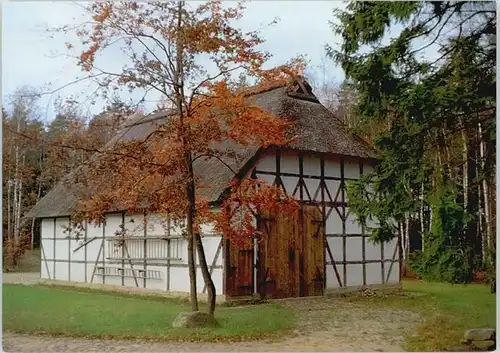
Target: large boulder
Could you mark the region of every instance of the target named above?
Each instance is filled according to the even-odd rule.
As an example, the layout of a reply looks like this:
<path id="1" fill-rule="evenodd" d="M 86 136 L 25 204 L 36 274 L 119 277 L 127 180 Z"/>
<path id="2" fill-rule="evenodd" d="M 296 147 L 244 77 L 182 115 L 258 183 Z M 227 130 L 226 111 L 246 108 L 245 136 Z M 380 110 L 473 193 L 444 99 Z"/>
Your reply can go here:
<path id="1" fill-rule="evenodd" d="M 207 313 L 196 311 L 191 312 L 181 312 L 177 315 L 172 324 L 172 328 L 195 328 L 212 327 L 216 327 L 217 323 L 213 315 Z"/>
<path id="2" fill-rule="evenodd" d="M 472 344 L 475 348 L 480 350 L 483 351 L 490 351 L 495 350 L 496 346 L 495 341 L 491 340 L 485 340 L 483 341 L 474 341 Z"/>
<path id="3" fill-rule="evenodd" d="M 481 329 L 470 329 L 465 332 L 465 339 L 469 341 L 480 341 L 491 340 L 495 340 L 495 337 L 496 333 L 495 329 L 489 328 L 485 328 Z"/>

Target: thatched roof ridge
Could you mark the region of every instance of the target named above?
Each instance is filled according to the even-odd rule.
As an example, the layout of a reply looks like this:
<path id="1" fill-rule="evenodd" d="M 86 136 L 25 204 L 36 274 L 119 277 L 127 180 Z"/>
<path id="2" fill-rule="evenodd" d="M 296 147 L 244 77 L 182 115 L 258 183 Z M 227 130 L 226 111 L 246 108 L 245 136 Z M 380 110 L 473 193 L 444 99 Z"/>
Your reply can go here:
<path id="1" fill-rule="evenodd" d="M 260 90 L 249 90 L 247 95 L 249 100 L 263 109 L 283 118 L 294 122 L 293 134 L 297 135 L 298 139 L 286 147 L 306 151 L 357 157 L 365 159 L 375 158 L 373 150 L 363 141 L 350 135 L 346 130 L 342 122 L 323 106 L 312 93 L 303 80 L 300 85 L 296 84 L 291 86 L 284 84 L 266 87 Z M 209 184 L 210 188 L 204 189 L 200 192 L 210 200 L 214 202 L 218 200 L 227 188 L 228 183 L 235 175 L 217 159 L 200 158 L 195 163 L 194 167 L 195 175 L 205 184 Z M 26 217 L 46 218 L 70 215 L 77 201 L 75 194 L 70 191 L 68 186 L 62 180 L 30 210 Z M 125 141 L 138 140 L 147 136 L 173 114 L 172 109 L 153 113 L 146 116 L 133 116 L 126 121 L 122 130 L 108 143 L 107 147 Z M 258 151 L 258 147 L 239 146 L 231 142 L 227 142 L 218 147 L 232 153 L 232 157 L 225 157 L 223 161 L 236 171 L 241 171 Z"/>

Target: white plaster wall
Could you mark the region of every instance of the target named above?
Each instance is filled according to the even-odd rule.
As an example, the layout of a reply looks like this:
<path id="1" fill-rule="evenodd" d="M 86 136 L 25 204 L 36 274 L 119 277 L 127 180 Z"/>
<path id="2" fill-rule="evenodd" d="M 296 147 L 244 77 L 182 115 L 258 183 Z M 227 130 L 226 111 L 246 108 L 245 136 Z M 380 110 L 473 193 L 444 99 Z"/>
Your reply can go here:
<path id="1" fill-rule="evenodd" d="M 295 177 L 281 176 L 281 179 L 284 187 L 287 194 L 292 195 L 297 185 L 299 179 Z M 298 192 L 297 195 L 299 195 Z M 311 196 L 312 198 L 312 193 Z"/>
<path id="2" fill-rule="evenodd" d="M 321 175 L 321 167 L 320 158 L 315 156 L 307 155 L 305 155 L 303 159 L 303 171 L 304 175 L 319 176 Z"/>
<path id="3" fill-rule="evenodd" d="M 337 278 L 335 274 L 335 270 L 333 268 L 331 264 L 327 263 L 326 266 L 326 288 L 329 289 L 339 288 L 340 286 Z M 342 267 L 337 265 L 337 270 L 339 273 L 342 282 L 342 276 L 343 272 L 342 271 Z"/>
<path id="4" fill-rule="evenodd" d="M 54 241 L 50 239 L 45 239 L 41 239 L 43 249 L 42 256 L 41 254 L 42 267 L 46 267 L 44 264 L 44 259 L 47 263 L 48 268 L 48 276 L 46 277 L 41 276 L 44 278 L 53 277 L 53 271 L 54 249 Z"/>
<path id="5" fill-rule="evenodd" d="M 127 287 L 133 287 L 137 288 L 137 286 L 133 278 L 127 277 L 125 278 L 124 279 L 124 286 Z M 139 289 L 144 287 L 143 282 L 144 284 L 143 279 L 138 278 L 137 280 Z M 120 283 L 115 284 L 118 286 L 121 286 L 121 281 L 121 277 L 116 277 L 120 282 Z M 150 287 L 148 284 L 147 288 L 150 289 L 155 289 L 157 288 Z M 106 280 L 107 281 L 109 277 L 108 277 L 107 275 Z"/>
<path id="6" fill-rule="evenodd" d="M 265 152 L 258 160 L 255 165 L 256 168 L 261 171 L 272 172 L 276 171 L 276 161 L 275 154 L 271 152 Z"/>
<path id="7" fill-rule="evenodd" d="M 93 265 L 97 261 L 102 262 L 104 258 L 103 253 L 99 254 L 99 250 L 103 243 L 103 229 L 102 225 L 98 225 L 87 223 L 86 228 L 87 226 L 87 240 L 91 240 L 89 239 L 96 237 L 98 238 L 90 242 L 86 246 L 87 250 L 87 262 Z"/>
<path id="8" fill-rule="evenodd" d="M 115 248 L 108 246 L 111 245 L 110 240 L 111 239 L 117 236 L 117 232 L 121 232 L 121 226 L 123 222 L 123 215 L 120 213 L 113 214 L 106 214 L 106 221 L 104 225 L 104 232 L 105 238 L 103 241 L 102 256 L 105 261 L 104 266 L 111 268 L 120 268 L 122 264 L 109 263 L 108 265 L 109 258 L 114 256 L 115 257 L 121 258 L 121 249 L 118 250 L 118 254 L 116 254 Z M 97 275 L 98 279 L 102 280 L 103 283 L 112 285 L 121 286 L 122 284 L 122 277 L 116 276 L 101 276 Z M 129 268 L 131 267 L 126 265 L 125 268 Z"/>
<path id="9" fill-rule="evenodd" d="M 107 216 L 106 214 L 105 233 L 105 237 L 107 238 L 111 238 L 116 236 L 116 232 L 118 232 L 121 230 L 122 220 L 122 214 L 108 214 Z"/>
<path id="10" fill-rule="evenodd" d="M 342 237 L 328 237 L 327 240 L 328 244 L 334 260 L 336 262 L 338 262 L 343 260 L 343 241 Z M 326 258 L 326 262 L 331 261 L 327 251 Z M 328 264 L 327 267 L 328 269 Z"/>
<path id="11" fill-rule="evenodd" d="M 146 287 L 149 289 L 159 290 L 166 291 L 167 289 L 166 285 L 167 281 L 167 272 L 168 270 L 166 266 L 147 266 L 147 270 L 158 271 L 160 272 L 161 278 L 160 280 L 156 279 L 146 279 Z M 135 282 L 131 284 L 135 286 Z M 141 285 L 142 287 L 142 282 Z"/>
<path id="12" fill-rule="evenodd" d="M 394 237 L 391 241 L 384 244 L 384 259 L 399 260 L 399 254 L 398 239 Z M 390 270 L 388 281 L 388 283 L 398 283 L 400 275 L 399 274 L 399 263 L 395 261 L 390 269 L 391 263 L 386 263 L 385 265 L 386 271 L 385 275 L 387 280 L 388 271 Z"/>
<path id="13" fill-rule="evenodd" d="M 214 269 L 213 273 L 212 274 L 212 279 L 214 283 L 216 289 L 216 293 L 218 294 L 222 294 L 223 286 L 223 273 L 222 269 Z M 203 287 L 204 287 L 204 283 L 202 274 L 201 269 L 197 269 L 197 289 L 198 293 L 202 293 Z M 188 284 L 189 286 L 189 281 Z"/>
<path id="14" fill-rule="evenodd" d="M 336 177 L 340 178 L 341 177 L 341 173 L 340 162 L 338 159 L 332 159 L 326 159 L 325 162 L 325 176 L 330 177 Z"/>
<path id="15" fill-rule="evenodd" d="M 70 264 L 66 262 L 56 262 L 55 265 L 55 279 L 58 280 L 65 281 L 69 281 L 69 266 Z"/>
<path id="16" fill-rule="evenodd" d="M 70 261 L 70 253 L 69 248 L 70 244 L 69 240 L 71 233 L 69 229 L 70 225 L 70 217 L 65 217 L 61 218 L 56 218 L 55 223 L 55 250 L 54 259 L 56 260 L 55 267 L 55 280 L 70 281 L 70 263 L 67 261 Z M 65 262 L 57 262 L 57 260 L 63 261 Z"/>
<path id="17" fill-rule="evenodd" d="M 164 236 L 168 234 L 168 220 L 164 217 L 157 214 L 148 215 L 146 220 L 147 228 L 147 232 L 148 236 Z M 135 215 L 133 216 L 128 216 L 131 218 L 135 217 L 137 219 L 134 223 L 136 227 L 140 224 L 137 230 L 138 235 L 142 236 L 144 232 L 143 225 L 144 224 L 142 215 Z"/>
<path id="18" fill-rule="evenodd" d="M 339 214 L 342 210 L 343 209 L 339 208 L 337 213 L 337 209 L 329 207 L 326 207 L 325 213 L 329 215 L 326 221 L 326 235 L 333 234 L 342 234 L 342 220 Z"/>
<path id="19" fill-rule="evenodd" d="M 359 164 L 358 162 L 354 162 L 350 160 L 345 160 L 344 163 L 344 177 L 347 178 L 358 179 L 359 177 L 359 173 L 360 169 Z"/>
<path id="20" fill-rule="evenodd" d="M 86 265 L 83 263 L 72 262 L 71 265 L 71 274 L 70 272 L 71 277 L 71 281 L 76 282 L 85 282 L 85 269 Z"/>
<path id="21" fill-rule="evenodd" d="M 348 262 L 363 261 L 363 242 L 365 242 L 365 260 L 379 262 L 366 264 L 366 284 L 377 284 L 382 283 L 382 260 L 393 259 L 395 243 L 384 244 L 383 259 L 380 244 L 373 244 L 361 236 L 363 229 L 357 221 L 355 215 L 348 212 L 350 208 L 346 207 L 345 239 L 346 253 L 343 252 L 343 245 L 344 241 L 342 237 L 326 237 L 337 267 L 343 286 L 358 286 L 363 284 L 363 266 L 359 264 L 352 264 Z M 337 210 L 327 206 L 324 211 L 330 214 L 326 221 L 325 229 L 327 235 L 341 235 L 343 231 L 342 220 Z M 299 161 L 298 154 L 291 152 L 283 152 L 280 159 L 281 172 L 299 174 Z M 276 168 L 275 152 L 269 150 L 259 158 L 255 165 L 256 171 L 275 172 Z M 304 175 L 317 176 L 321 175 L 320 157 L 305 154 L 303 160 L 303 169 Z M 339 158 L 332 157 L 325 160 L 324 169 L 325 177 L 341 177 L 341 167 Z M 325 199 L 339 202 L 342 201 L 339 180 L 324 180 L 329 192 L 325 192 Z M 357 179 L 360 175 L 360 166 L 358 161 L 346 158 L 344 162 L 344 177 L 350 179 Z M 320 180 L 311 178 L 304 179 L 310 198 L 315 201 L 321 201 Z M 337 288 L 339 284 L 332 265 L 327 263 L 332 260 L 326 251 L 326 268 L 327 288 Z M 281 176 L 286 191 L 290 194 L 294 191 L 299 179 L 294 176 Z M 389 283 L 399 282 L 399 267 L 396 262 L 392 267 L 389 277 Z M 257 177 L 271 183 L 276 179 L 274 175 L 257 174 Z M 373 169 L 369 164 L 363 163 L 363 173 L 370 173 Z M 347 261 L 346 268 L 347 278 L 344 284 L 344 264 L 337 264 L 345 259 Z M 390 262 L 384 262 L 385 276 L 387 276 Z M 374 220 L 368 222 L 368 226 L 376 227 L 378 223 Z M 344 192 L 344 200 L 348 203 L 348 194 Z M 308 198 L 307 192 L 304 191 L 304 199 Z M 343 213 L 342 208 L 338 208 L 339 213 Z M 365 233 L 369 235 L 369 230 L 365 228 Z M 295 198 L 299 198 L 298 192 Z"/>
<path id="22" fill-rule="evenodd" d="M 321 198 L 320 179 L 309 179 L 309 178 L 304 180 L 308 193 L 309 191 L 309 196 L 305 190 L 304 191 L 304 198 L 306 198 L 307 199 L 310 195 L 310 199 L 316 201 L 321 201 Z M 325 198 L 329 199 L 326 193 L 326 192 L 325 193 Z M 298 178 L 296 180 L 298 183 Z"/>
<path id="23" fill-rule="evenodd" d="M 69 239 L 67 239 L 59 238 L 55 240 L 55 254 L 54 258 L 57 260 L 61 260 L 68 261 L 70 256 L 69 251 Z"/>
<path id="24" fill-rule="evenodd" d="M 55 237 L 61 239 L 66 239 L 69 235 L 70 237 L 70 233 L 67 229 L 70 225 L 70 221 L 69 217 L 65 217 L 63 218 L 56 218 L 56 220 L 55 224 L 56 228 Z"/>
<path id="25" fill-rule="evenodd" d="M 43 219 L 41 222 L 41 277 L 46 279 L 53 278 L 53 274 L 54 264 L 53 260 L 54 258 L 54 240 L 46 238 L 54 238 L 54 219 Z"/>
<path id="26" fill-rule="evenodd" d="M 53 238 L 54 236 L 54 221 L 51 217 L 50 219 L 43 219 L 41 222 L 41 231 L 43 234 L 42 239 L 49 238 Z"/>
<path id="27" fill-rule="evenodd" d="M 362 284 L 363 282 L 363 266 L 360 264 L 347 264 L 346 267 L 346 286 L 358 286 Z"/>
<path id="28" fill-rule="evenodd" d="M 46 261 L 46 265 L 42 254 L 41 278 L 53 277 L 54 267 L 57 279 L 90 282 L 95 265 L 102 266 L 104 261 L 105 267 L 121 267 L 121 264 L 112 264 L 106 261 L 108 246 L 102 238 L 104 229 L 106 238 L 112 238 L 122 223 L 122 213 L 107 214 L 104 227 L 87 224 L 87 239 L 99 237 L 73 254 L 73 249 L 77 248 L 85 239 L 69 241 L 64 239 L 70 234 L 64 232 L 63 226 L 69 225 L 69 218 L 57 218 L 55 222 L 55 235 L 58 240 L 46 239 L 54 237 L 54 219 L 43 219 L 41 225 L 41 239 Z M 166 290 L 168 277 L 170 291 L 189 292 L 189 275 L 187 266 L 187 241 L 183 239 L 171 240 L 171 256 L 180 256 L 180 260 L 171 260 L 172 267 L 167 271 L 166 266 L 147 266 L 147 270 L 160 271 L 160 279 L 146 279 L 146 287 L 152 289 Z M 346 223 L 346 261 L 362 261 L 363 238 L 354 235 L 361 234 L 362 230 L 356 221 L 354 215 L 348 215 Z M 365 238 L 365 259 L 378 262 L 365 264 L 367 284 L 378 284 L 383 282 L 381 267 L 382 256 L 380 244 L 373 244 Z M 185 225 L 171 223 L 169 229 L 166 218 L 157 215 L 147 215 L 147 234 L 153 236 L 182 235 Z M 211 266 L 221 238 L 214 235 L 213 225 L 205 224 L 202 228 L 204 246 L 208 264 Z M 134 215 L 125 215 L 125 227 L 129 235 L 144 236 L 144 217 L 141 213 Z M 291 151 L 281 154 L 281 172 L 299 174 L 299 156 Z M 352 286 L 361 285 L 363 281 L 363 266 L 359 264 L 346 264 L 347 280 L 343 285 Z M 304 175 L 321 176 L 320 158 L 305 154 L 303 162 Z M 334 208 L 326 222 L 326 234 L 342 234 L 342 221 Z M 261 171 L 274 172 L 276 165 L 275 155 L 272 151 L 264 154 L 256 163 L 257 169 Z M 344 260 L 342 237 L 326 237 L 336 263 Z M 339 159 L 332 158 L 325 160 L 324 172 L 326 177 L 341 177 Z M 339 286 L 328 252 L 326 252 L 326 288 L 335 288 Z M 306 178 L 305 183 L 311 197 L 318 202 L 321 198 L 321 192 L 316 193 L 320 183 L 319 179 Z M 389 276 L 390 262 L 384 262 L 385 271 L 384 277 L 389 277 L 388 283 L 397 283 L 399 279 L 399 264 L 394 262 Z M 397 240 L 384 244 L 383 255 L 384 259 L 398 259 Z M 359 178 L 359 163 L 346 161 L 343 174 L 348 178 Z M 212 275 L 218 294 L 222 293 L 224 272 L 222 268 L 215 268 Z M 292 193 L 297 185 L 299 177 L 281 176 L 287 193 Z M 335 200 L 341 181 L 325 180 L 332 199 Z M 106 276 L 104 283 L 122 285 L 122 278 Z M 202 291 L 204 285 L 200 269 L 197 269 L 198 291 Z M 272 183 L 275 177 L 271 175 L 257 174 L 258 177 Z M 124 278 L 125 286 L 136 287 L 134 278 Z M 224 266 L 222 248 L 218 255 L 217 266 Z M 337 264 L 337 270 L 343 282 L 343 264 Z M 102 283 L 102 276 L 94 275 L 93 283 Z M 61 260 L 71 260 L 71 267 L 67 262 L 53 263 L 54 258 Z M 366 164 L 362 167 L 364 173 L 371 171 L 372 167 Z M 143 269 L 142 264 L 135 264 L 133 269 Z M 376 220 L 367 225 L 377 227 Z M 140 288 L 143 286 L 143 279 L 138 279 Z M 125 260 L 125 268 L 131 267 Z M 98 256 L 101 246 L 104 251 Z M 77 263 L 86 259 L 87 263 Z M 336 201 L 341 201 L 340 194 Z M 331 207 L 326 207 L 327 214 Z M 326 191 L 324 196 L 328 199 Z"/>
<path id="29" fill-rule="evenodd" d="M 369 262 L 365 264 L 366 272 L 366 285 L 373 285 L 387 283 L 399 283 L 399 263 L 394 261 L 391 268 L 391 262 L 399 259 L 399 255 L 397 245 L 397 238 L 383 244 L 383 258 L 381 244 L 375 244 L 367 238 L 364 238 L 365 244 L 365 260 L 378 262 Z M 343 286 L 358 286 L 363 284 L 362 268 L 362 264 L 351 264 L 347 263 L 346 267 L 347 271 L 346 281 L 344 284 L 343 269 L 343 264 L 337 263 L 337 267 L 341 280 Z M 346 236 L 346 261 L 362 261 L 362 254 L 363 238 L 358 236 Z M 338 262 L 342 261 L 343 252 L 342 251 L 343 241 L 341 237 L 330 237 L 327 240 L 335 261 Z M 327 277 L 326 287 L 329 289 L 338 288 L 339 284 L 333 268 L 331 264 L 326 264 Z M 382 277 L 382 259 L 384 262 L 384 272 Z M 328 253 L 326 253 L 326 260 L 330 261 Z"/>
<path id="30" fill-rule="evenodd" d="M 345 210 L 347 216 L 346 219 L 346 234 L 360 234 L 362 233 L 362 229 L 361 225 L 357 222 L 356 216 L 350 212 L 348 207 L 346 207 Z"/>
<path id="31" fill-rule="evenodd" d="M 172 291 L 189 292 L 190 288 L 189 283 L 189 276 L 188 269 L 180 267 L 171 267 L 170 272 L 170 290 Z"/>
<path id="32" fill-rule="evenodd" d="M 221 237 L 203 237 L 202 240 L 204 250 L 208 265 L 210 266 L 214 258 L 218 248 L 221 241 Z M 222 248 L 219 252 L 219 257 L 216 263 L 216 265 L 222 265 L 223 261 L 222 260 L 222 256 L 220 256 L 222 252 Z M 199 265 L 199 258 L 197 255 L 196 260 L 196 264 Z"/>
<path id="33" fill-rule="evenodd" d="M 92 276 L 94 269 L 94 263 L 89 263 L 88 261 L 86 265 L 87 271 L 87 278 L 86 282 L 91 283 L 91 280 L 93 284 L 94 283 L 102 283 L 102 281 L 98 281 L 101 279 L 94 275 L 94 280 L 92 281 Z"/>
<path id="34" fill-rule="evenodd" d="M 44 279 L 48 279 L 51 278 L 50 275 L 52 271 L 51 270 L 52 262 L 46 263 L 42 256 L 41 262 L 40 277 Z"/>
<path id="35" fill-rule="evenodd" d="M 85 261 L 85 247 L 82 247 L 77 250 L 76 250 L 79 246 L 85 242 L 83 235 L 82 235 L 80 239 L 81 240 L 71 239 L 70 244 L 70 252 L 71 250 L 70 256 L 73 262 L 74 261 Z"/>
<path id="36" fill-rule="evenodd" d="M 42 247 L 41 262 L 41 269 L 40 274 L 41 278 L 49 279 L 56 279 L 65 281 L 69 280 L 69 263 L 70 255 L 69 250 L 70 242 L 69 237 L 70 233 L 65 230 L 64 226 L 69 226 L 69 217 L 64 218 L 50 219 L 43 219 L 41 223 L 41 243 Z"/>
<path id="37" fill-rule="evenodd" d="M 286 151 L 281 153 L 281 158 L 280 162 L 281 170 L 283 173 L 287 173 L 298 174 L 299 172 L 299 159 L 297 154 L 292 152 Z M 273 157 L 270 158 L 274 158 L 274 153 L 270 152 L 269 155 Z M 275 168 L 271 169 L 275 171 Z"/>
<path id="38" fill-rule="evenodd" d="M 325 181 L 327 192 L 325 189 L 325 199 L 329 202 L 331 197 L 331 201 L 342 201 L 341 197 L 342 197 L 341 193 L 339 193 L 340 183 L 340 181 L 336 180 L 327 180 Z"/>
<path id="39" fill-rule="evenodd" d="M 381 251 L 380 244 L 377 244 L 366 238 L 365 243 L 365 254 L 366 260 L 372 261 L 381 259 Z"/>
<path id="40" fill-rule="evenodd" d="M 362 252 L 363 237 L 351 237 L 347 236 L 345 241 L 346 243 L 346 260 L 349 261 L 363 261 Z"/>
<path id="41" fill-rule="evenodd" d="M 54 265 L 54 244 L 56 248 L 55 257 L 65 262 L 55 262 L 56 279 L 65 281 L 102 283 L 121 286 L 123 279 L 119 276 L 107 276 L 98 275 L 96 270 L 92 281 L 92 275 L 95 269 L 97 259 L 97 267 L 105 266 L 107 268 L 121 268 L 122 263 L 113 263 L 106 258 L 111 255 L 108 250 L 107 240 L 103 240 L 103 230 L 106 239 L 113 239 L 122 224 L 122 213 L 106 214 L 106 220 L 104 225 L 87 224 L 87 240 L 97 236 L 97 238 L 73 253 L 73 251 L 85 241 L 84 233 L 80 236 L 80 240 L 68 239 L 61 226 L 69 224 L 69 218 L 56 219 L 56 242 L 45 238 L 54 236 L 54 219 L 42 220 L 42 243 L 48 260 L 46 265 L 42 258 L 41 278 L 49 278 L 49 274 L 53 277 Z M 171 255 L 175 256 L 177 252 L 180 260 L 171 260 L 170 276 L 168 276 L 166 266 L 146 266 L 147 271 L 159 271 L 160 279 L 146 278 L 146 288 L 160 290 L 166 290 L 168 277 L 170 278 L 170 291 L 189 291 L 189 277 L 187 265 L 187 242 L 184 238 L 177 240 L 171 240 Z M 221 238 L 215 235 L 213 225 L 207 224 L 202 226 L 203 242 L 208 264 L 211 266 Z M 151 236 L 165 236 L 168 232 L 167 221 L 158 215 L 149 215 L 147 219 L 147 234 Z M 124 216 L 127 235 L 138 236 L 144 236 L 144 218 L 142 214 Z M 223 279 L 223 270 L 219 268 L 213 270 L 213 277 L 218 293 L 222 293 Z M 172 224 L 170 230 L 172 236 L 182 234 L 182 225 L 176 225 Z M 135 279 L 126 277 L 123 280 L 125 286 L 136 287 Z M 202 292 L 204 284 L 200 269 L 198 269 L 198 290 Z M 218 255 L 217 266 L 222 266 L 223 262 L 222 248 Z M 133 263 L 133 270 L 144 269 L 142 263 Z M 144 278 L 137 278 L 139 288 L 144 286 Z M 124 261 L 124 269 L 131 269 L 129 261 Z M 121 250 L 114 256 L 121 257 Z M 85 264 L 85 251 L 87 260 Z M 71 259 L 71 263 L 67 263 Z"/>
<path id="42" fill-rule="evenodd" d="M 367 284 L 383 284 L 382 279 L 381 264 L 379 263 L 366 263 L 366 268 Z"/>

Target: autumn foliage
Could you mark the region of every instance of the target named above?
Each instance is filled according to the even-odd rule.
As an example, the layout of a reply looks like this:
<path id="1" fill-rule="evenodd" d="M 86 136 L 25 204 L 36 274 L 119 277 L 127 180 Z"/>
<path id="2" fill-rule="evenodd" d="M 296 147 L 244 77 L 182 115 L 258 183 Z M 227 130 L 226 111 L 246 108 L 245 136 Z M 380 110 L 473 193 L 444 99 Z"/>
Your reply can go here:
<path id="1" fill-rule="evenodd" d="M 209 219 L 208 201 L 201 196 L 203 189 L 212 186 L 200 183 L 192 173 L 192 165 L 198 158 L 212 158 L 220 160 L 222 169 L 229 152 L 220 146 L 228 141 L 239 146 L 253 146 L 263 148 L 273 145 L 284 145 L 293 137 L 286 134 L 289 123 L 250 103 L 247 96 L 273 87 L 286 85 L 292 77 L 302 72 L 305 64 L 301 58 L 292 59 L 288 64 L 268 69 L 262 67 L 271 56 L 257 48 L 263 41 L 256 32 L 244 33 L 230 22 L 242 17 L 244 7 L 242 3 L 233 8 L 227 8 L 219 1 L 210 1 L 194 8 L 175 2 L 158 3 L 112 2 L 95 2 L 88 8 L 93 20 L 90 26 L 82 26 L 77 32 L 86 48 L 80 55 L 80 64 L 85 71 L 103 74 L 106 82 L 126 86 L 131 89 L 146 88 L 158 90 L 172 102 L 173 108 L 167 112 L 168 120 L 142 140 L 116 144 L 99 154 L 90 168 L 83 168 L 75 179 L 91 191 L 91 196 L 83 199 L 73 217 L 75 221 L 86 219 L 102 222 L 104 212 L 114 209 L 125 209 L 130 212 L 153 212 L 163 214 L 175 219 L 184 219 L 189 209 L 185 191 L 192 182 L 196 192 L 196 224 Z M 286 197 L 280 190 L 261 181 L 259 189 L 245 182 L 229 184 L 233 194 L 248 195 L 237 200 L 245 204 L 255 203 L 267 206 Z M 132 66 L 115 73 L 107 72 L 98 67 L 96 55 L 110 47 L 115 40 L 121 40 L 130 54 Z M 239 70 L 256 80 L 256 85 L 248 90 L 232 89 L 231 71 Z M 212 76 L 198 63 L 200 55 L 209 55 L 217 68 Z M 226 226 L 219 216 L 214 219 L 227 234 L 234 233 L 227 225 L 231 215 L 222 212 L 226 217 Z M 253 199 L 249 199 L 249 190 L 253 190 Z M 276 205 L 287 204 L 279 201 Z"/>
<path id="2" fill-rule="evenodd" d="M 231 191 L 221 207 L 221 212 L 213 214 L 211 219 L 215 221 L 215 229 L 228 238 L 238 247 L 242 247 L 248 244 L 248 240 L 255 238 L 259 241 L 263 240 L 264 233 L 257 228 L 256 219 L 262 215 L 279 213 L 285 216 L 292 214 L 300 207 L 298 201 L 288 196 L 283 189 L 269 184 L 263 180 L 253 179 L 245 179 L 241 181 L 233 181 L 231 184 Z"/>
<path id="3" fill-rule="evenodd" d="M 126 88 L 131 91 L 156 92 L 171 106 L 165 111 L 166 120 L 144 138 L 115 144 L 101 151 L 89 168 L 81 168 L 76 175 L 76 183 L 84 185 L 87 192 L 72 216 L 74 223 L 85 219 L 99 222 L 103 221 L 104 213 L 113 210 L 126 210 L 131 213 L 140 212 L 156 213 L 174 220 L 186 220 L 192 303 L 196 301 L 195 269 L 191 249 L 195 246 L 199 256 L 203 275 L 211 301 L 209 312 L 213 313 L 215 302 L 215 289 L 209 273 L 200 236 L 199 224 L 213 221 L 219 231 L 234 241 L 255 235 L 255 229 L 251 224 L 249 210 L 275 208 L 285 212 L 295 204 L 281 190 L 274 186 L 239 180 L 231 162 L 235 149 L 250 148 L 257 150 L 276 145 L 284 145 L 293 137 L 287 134 L 289 123 L 252 103 L 249 94 L 288 84 L 290 78 L 301 74 L 305 66 L 302 58 L 296 58 L 281 66 L 264 68 L 271 55 L 258 49 L 263 40 L 257 31 L 244 32 L 233 23 L 243 16 L 244 3 L 229 7 L 219 1 L 209 1 L 204 3 L 166 2 L 141 3 L 139 2 L 93 2 L 87 9 L 93 20 L 79 27 L 77 32 L 85 49 L 77 55 L 82 69 L 108 89 Z M 219 213 L 214 213 L 205 194 L 213 186 L 203 182 L 194 169 L 199 159 L 216 161 L 223 168 L 229 168 L 235 178 L 227 186 L 232 192 Z M 110 71 L 101 67 L 98 57 L 113 47 L 120 49 L 129 60 L 127 65 L 115 71 Z M 253 81 L 256 86 L 250 91 L 235 88 L 233 75 L 238 73 Z M 236 208 L 242 216 L 242 222 L 235 220 Z M 69 43 L 68 49 L 77 48 Z"/>
<path id="4" fill-rule="evenodd" d="M 111 146 L 92 161 L 91 167 L 81 171 L 71 182 L 77 181 L 85 185 L 85 190 L 92 190 L 92 196 L 81 200 L 73 219 L 76 223 L 84 219 L 102 223 L 105 211 L 124 209 L 131 213 L 157 213 L 167 216 L 172 220 L 184 220 L 190 205 L 184 193 L 191 181 L 188 177 L 188 166 L 185 162 L 186 151 L 192 153 L 194 162 L 200 158 L 215 159 L 221 168 L 229 168 L 224 161 L 231 160 L 231 151 L 221 148 L 224 142 L 230 141 L 240 147 L 247 146 L 265 147 L 286 144 L 291 137 L 286 134 L 290 123 L 263 110 L 259 107 L 246 103 L 247 94 L 231 92 L 223 82 L 218 82 L 207 97 L 197 105 L 192 114 L 181 119 L 174 112 L 167 118 L 168 122 L 158 125 L 157 129 L 140 141 L 125 142 Z M 196 195 L 196 210 L 195 227 L 207 222 L 214 222 L 217 230 L 237 243 L 242 238 L 253 237 L 256 233 L 253 218 L 262 211 L 286 213 L 293 210 L 297 203 L 280 188 L 258 179 L 246 179 L 241 181 L 235 178 L 226 187 L 231 190 L 218 213 L 213 213 L 207 199 L 203 197 L 204 191 L 213 187 L 194 176 Z M 243 218 L 237 222 L 238 215 Z"/>

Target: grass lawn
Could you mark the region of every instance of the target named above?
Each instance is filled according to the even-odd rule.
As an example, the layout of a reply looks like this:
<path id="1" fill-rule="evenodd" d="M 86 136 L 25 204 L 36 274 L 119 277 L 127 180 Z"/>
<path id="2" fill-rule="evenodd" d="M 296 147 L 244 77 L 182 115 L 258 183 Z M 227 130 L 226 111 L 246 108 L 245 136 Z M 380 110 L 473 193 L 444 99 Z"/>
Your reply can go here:
<path id="1" fill-rule="evenodd" d="M 363 300 L 368 305 L 384 306 L 414 311 L 420 313 L 424 319 L 423 323 L 406 339 L 405 349 L 411 351 L 442 351 L 448 348 L 460 346 L 460 342 L 466 329 L 475 328 L 496 328 L 496 296 L 490 293 L 489 286 L 476 284 L 464 285 L 455 285 L 440 283 L 428 283 L 421 281 L 403 281 L 405 296 L 391 296 L 384 298 L 352 298 L 348 300 Z"/>
<path id="2" fill-rule="evenodd" d="M 418 329 L 418 335 L 414 337 L 409 337 L 407 341 L 408 349 L 416 351 L 442 350 L 458 345 L 464 334 L 465 330 L 472 328 L 496 328 L 496 295 L 491 294 L 489 286 L 476 284 L 464 285 L 454 285 L 438 283 L 425 283 L 417 281 L 412 281 L 404 283 L 404 288 L 408 291 L 425 295 L 415 300 L 413 308 L 422 312 L 426 315 L 424 323 Z"/>
<path id="3" fill-rule="evenodd" d="M 100 337 L 211 341 L 224 340 L 232 341 L 263 338 L 279 335 L 296 327 L 298 317 L 308 316 L 307 305 L 302 309 L 294 309 L 274 303 L 240 307 L 218 307 L 215 315 L 221 327 L 213 329 L 187 330 L 173 329 L 170 325 L 179 311 L 189 311 L 190 307 L 185 301 L 160 297 L 146 297 L 130 294 L 107 292 L 75 287 L 7 285 L 3 286 L 3 325 L 6 330 L 17 332 L 43 333 L 57 335 Z M 419 313 L 423 319 L 422 323 L 409 332 L 404 348 L 410 351 L 440 351 L 459 346 L 465 330 L 471 328 L 496 327 L 496 296 L 491 294 L 487 285 L 455 285 L 417 281 L 403 281 L 405 295 L 395 295 L 369 298 L 357 296 L 341 298 L 330 308 L 332 317 L 339 313 L 343 301 L 353 301 L 367 308 L 408 310 Z"/>
<path id="4" fill-rule="evenodd" d="M 3 284 L 3 326 L 5 330 L 17 332 L 46 333 L 44 334 L 98 337 L 162 339 L 173 340 L 204 340 L 208 341 L 254 339 L 268 337 L 294 328 L 295 316 L 292 310 L 276 304 L 257 305 L 240 308 L 236 307 L 218 307 L 215 316 L 221 327 L 194 330 L 174 329 L 170 326 L 177 313 L 183 311 L 190 311 L 190 306 L 181 300 L 159 297 L 145 297 L 115 293 L 43 286 L 28 286 Z"/>

